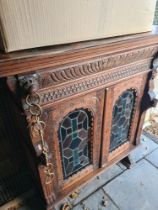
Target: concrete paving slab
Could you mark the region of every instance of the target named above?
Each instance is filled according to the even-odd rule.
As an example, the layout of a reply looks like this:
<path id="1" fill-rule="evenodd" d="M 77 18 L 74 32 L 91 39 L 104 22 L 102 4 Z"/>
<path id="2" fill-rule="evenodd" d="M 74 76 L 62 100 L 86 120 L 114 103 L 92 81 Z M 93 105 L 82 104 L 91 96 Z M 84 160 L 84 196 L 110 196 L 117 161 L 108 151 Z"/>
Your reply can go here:
<path id="1" fill-rule="evenodd" d="M 143 158 L 144 157 L 148 154 L 155 150 L 157 147 L 158 149 L 158 144 L 157 144 L 147 137 L 143 135 L 142 138 L 141 145 L 136 148 L 132 153 L 131 151 L 131 157 L 134 162 L 136 162 Z"/>
<path id="2" fill-rule="evenodd" d="M 128 169 L 127 168 L 127 167 L 120 162 L 117 163 L 117 164 L 123 171 Z"/>
<path id="3" fill-rule="evenodd" d="M 106 196 L 102 189 L 99 190 L 93 194 L 80 204 L 72 209 L 75 210 L 80 210 L 84 209 L 89 210 L 118 210 L 118 209 L 114 204 L 109 198 L 107 195 Z M 105 203 L 103 205 L 103 201 L 104 199 Z"/>
<path id="4" fill-rule="evenodd" d="M 158 210 L 158 170 L 152 165 L 147 161 L 143 159 L 139 162 L 131 169 L 126 171 L 108 184 L 103 188 L 104 190 L 117 205 L 121 210 Z"/>
<path id="5" fill-rule="evenodd" d="M 158 144 L 158 137 L 148 132 L 144 131 L 143 130 L 142 134 L 153 141 Z"/>
<path id="6" fill-rule="evenodd" d="M 147 155 L 145 159 L 146 159 L 151 162 L 154 166 L 158 168 L 158 149 L 156 149 L 156 150 L 151 153 L 152 154 Z"/>
<path id="7" fill-rule="evenodd" d="M 86 185 L 82 187 L 80 191 L 79 196 L 75 199 L 68 198 L 71 204 L 72 203 L 74 205 L 78 204 L 80 201 L 87 197 L 92 193 L 98 189 L 110 180 L 112 179 L 121 173 L 122 173 L 122 169 L 117 165 L 115 165 L 111 167 L 100 175 L 94 179 Z"/>

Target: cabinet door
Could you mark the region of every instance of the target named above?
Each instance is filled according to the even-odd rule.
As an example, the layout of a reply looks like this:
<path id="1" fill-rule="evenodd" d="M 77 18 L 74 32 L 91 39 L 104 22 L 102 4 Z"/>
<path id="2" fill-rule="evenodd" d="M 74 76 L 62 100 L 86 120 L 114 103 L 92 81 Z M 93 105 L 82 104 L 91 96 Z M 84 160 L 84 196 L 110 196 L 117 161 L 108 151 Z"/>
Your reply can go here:
<path id="1" fill-rule="evenodd" d="M 123 155 L 127 153 L 133 148 L 136 143 L 135 139 L 137 127 L 139 123 L 140 111 L 140 105 L 144 89 L 145 82 L 146 77 L 142 75 L 133 78 L 119 83 L 106 89 L 106 95 L 104 111 L 104 124 L 103 133 L 102 156 L 101 161 L 102 167 L 110 162 L 119 160 Z"/>
<path id="2" fill-rule="evenodd" d="M 75 183 L 80 180 L 99 167 L 100 151 L 101 139 L 102 117 L 104 98 L 104 91 L 100 91 L 92 93 L 72 99 L 67 100 L 52 106 L 51 110 L 49 114 L 49 119 L 47 119 L 47 126 L 49 139 L 48 140 L 51 152 L 52 151 L 52 156 L 55 174 L 54 184 L 57 185 L 58 191 L 64 190 L 66 188 L 71 186 Z"/>

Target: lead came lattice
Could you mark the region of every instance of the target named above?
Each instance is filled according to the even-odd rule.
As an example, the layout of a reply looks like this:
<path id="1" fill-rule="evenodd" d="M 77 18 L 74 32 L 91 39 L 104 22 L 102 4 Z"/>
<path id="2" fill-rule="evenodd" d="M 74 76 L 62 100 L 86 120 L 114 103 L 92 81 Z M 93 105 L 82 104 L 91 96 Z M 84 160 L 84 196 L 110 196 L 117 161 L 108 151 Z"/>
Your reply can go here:
<path id="1" fill-rule="evenodd" d="M 82 169 L 86 166 L 90 164 L 90 143 L 91 117 L 90 113 L 86 110 L 82 109 L 78 110 L 76 110 L 68 114 L 63 120 L 60 126 L 59 131 L 59 139 L 61 155 L 63 169 L 64 177 L 65 179 Z"/>
<path id="2" fill-rule="evenodd" d="M 116 102 L 113 109 L 113 116 L 111 133 L 110 146 L 110 152 L 111 152 L 123 144 L 128 141 L 128 138 L 131 120 L 134 106 L 135 101 L 135 97 L 136 91 L 131 89 L 132 90 L 127 90 L 123 92 L 123 93 Z"/>

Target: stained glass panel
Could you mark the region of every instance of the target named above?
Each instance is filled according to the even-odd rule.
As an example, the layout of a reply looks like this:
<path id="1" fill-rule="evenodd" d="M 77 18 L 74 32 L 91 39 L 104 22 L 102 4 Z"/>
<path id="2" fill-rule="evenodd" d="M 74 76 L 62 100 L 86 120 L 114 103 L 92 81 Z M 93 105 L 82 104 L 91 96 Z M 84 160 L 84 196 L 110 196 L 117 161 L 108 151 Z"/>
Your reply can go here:
<path id="1" fill-rule="evenodd" d="M 91 117 L 90 113 L 86 110 L 80 109 L 81 110 L 76 110 L 68 114 L 63 120 L 60 126 L 59 131 L 59 139 L 61 156 L 64 176 L 65 179 L 82 169 L 89 164 L 90 164 L 90 143 L 89 138 L 90 134 L 91 122 Z"/>
<path id="2" fill-rule="evenodd" d="M 120 146 L 124 143 L 128 141 L 128 137 L 129 133 L 130 123 L 132 115 L 134 103 L 135 101 L 135 91 L 133 90 L 126 90 L 119 98 L 116 102 L 113 109 L 113 115 L 112 126 L 110 144 L 110 152 L 111 152 Z"/>

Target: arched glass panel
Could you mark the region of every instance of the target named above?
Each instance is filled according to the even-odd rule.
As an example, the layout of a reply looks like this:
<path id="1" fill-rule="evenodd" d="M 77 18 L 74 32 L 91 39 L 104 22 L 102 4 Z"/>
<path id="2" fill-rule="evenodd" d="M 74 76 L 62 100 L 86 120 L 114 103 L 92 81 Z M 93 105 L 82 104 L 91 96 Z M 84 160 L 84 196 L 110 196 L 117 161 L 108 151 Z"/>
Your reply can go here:
<path id="1" fill-rule="evenodd" d="M 115 104 L 113 110 L 112 128 L 111 132 L 110 147 L 110 152 L 111 152 L 120 146 L 124 143 L 128 141 L 128 138 L 131 120 L 134 106 L 135 100 L 135 91 L 133 90 L 126 90 L 118 99 Z"/>
<path id="2" fill-rule="evenodd" d="M 61 157 L 64 177 L 65 179 L 82 169 L 89 164 L 90 164 L 90 149 L 91 121 L 91 117 L 90 113 L 86 110 L 82 109 L 78 110 L 76 110 L 70 113 L 65 117 L 64 118 L 60 126 L 59 131 L 59 138 Z"/>

